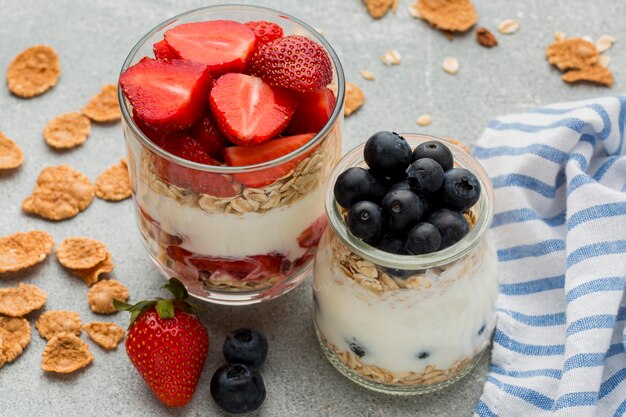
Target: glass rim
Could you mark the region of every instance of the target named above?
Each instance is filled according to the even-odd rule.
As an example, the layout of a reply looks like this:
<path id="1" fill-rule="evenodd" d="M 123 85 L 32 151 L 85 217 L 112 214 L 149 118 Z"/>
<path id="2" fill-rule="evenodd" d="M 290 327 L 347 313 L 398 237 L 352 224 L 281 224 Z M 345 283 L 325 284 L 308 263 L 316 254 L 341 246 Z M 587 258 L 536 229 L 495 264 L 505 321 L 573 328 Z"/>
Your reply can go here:
<path id="1" fill-rule="evenodd" d="M 427 254 L 419 255 L 401 255 L 385 252 L 369 245 L 350 233 L 343 219 L 333 192 L 334 184 L 338 176 L 349 167 L 359 166 L 364 162 L 363 153 L 364 143 L 350 150 L 338 163 L 328 178 L 325 190 L 325 205 L 326 213 L 333 230 L 345 245 L 361 257 L 374 263 L 385 267 L 403 270 L 422 270 L 445 265 L 455 261 L 466 255 L 481 242 L 488 231 L 493 218 L 495 201 L 492 185 L 488 175 L 480 163 L 466 151 L 457 145 L 443 138 L 424 134 L 408 133 L 401 135 L 411 143 L 435 140 L 443 142 L 452 150 L 456 162 L 476 175 L 481 187 L 481 194 L 479 200 L 476 204 L 478 215 L 477 222 L 467 235 L 458 242 L 442 250 Z"/>
<path id="2" fill-rule="evenodd" d="M 334 109 L 328 121 L 320 131 L 304 145 L 293 151 L 276 159 L 256 164 L 235 167 L 211 165 L 207 165 L 187 160 L 166 151 L 150 140 L 138 127 L 132 118 L 129 107 L 118 81 L 118 96 L 123 120 L 130 129 L 135 137 L 145 146 L 153 152 L 166 159 L 176 164 L 195 170 L 213 173 L 231 174 L 245 172 L 257 171 L 274 167 L 285 163 L 304 155 L 330 134 L 343 111 L 345 91 L 345 77 L 341 63 L 336 53 L 328 41 L 316 30 L 311 26 L 295 17 L 271 8 L 253 5 L 235 4 L 217 4 L 194 9 L 178 14 L 156 25 L 144 35 L 140 39 L 133 47 L 125 59 L 120 72 L 120 76 L 126 71 L 142 46 L 156 33 L 180 19 L 209 12 L 245 9 L 262 13 L 274 14 L 279 17 L 292 21 L 310 32 L 329 54 L 334 66 L 334 71 L 337 75 L 337 97 Z"/>

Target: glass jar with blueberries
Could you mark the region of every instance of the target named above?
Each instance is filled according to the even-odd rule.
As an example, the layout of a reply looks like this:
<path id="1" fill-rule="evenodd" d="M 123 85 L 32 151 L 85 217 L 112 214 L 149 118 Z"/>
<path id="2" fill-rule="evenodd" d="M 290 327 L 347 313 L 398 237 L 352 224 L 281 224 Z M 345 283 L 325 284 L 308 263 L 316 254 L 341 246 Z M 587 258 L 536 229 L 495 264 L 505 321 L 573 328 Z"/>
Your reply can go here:
<path id="1" fill-rule="evenodd" d="M 476 160 L 460 147 L 439 138 L 414 134 L 400 135 L 390 132 L 379 132 L 344 156 L 331 175 L 325 194 L 326 211 L 330 226 L 323 236 L 315 259 L 314 274 L 315 325 L 321 346 L 331 363 L 343 374 L 356 383 L 379 392 L 406 395 L 428 393 L 450 385 L 471 371 L 490 342 L 495 323 L 495 306 L 499 280 L 497 254 L 488 237 L 494 206 L 493 190 L 486 173 Z"/>

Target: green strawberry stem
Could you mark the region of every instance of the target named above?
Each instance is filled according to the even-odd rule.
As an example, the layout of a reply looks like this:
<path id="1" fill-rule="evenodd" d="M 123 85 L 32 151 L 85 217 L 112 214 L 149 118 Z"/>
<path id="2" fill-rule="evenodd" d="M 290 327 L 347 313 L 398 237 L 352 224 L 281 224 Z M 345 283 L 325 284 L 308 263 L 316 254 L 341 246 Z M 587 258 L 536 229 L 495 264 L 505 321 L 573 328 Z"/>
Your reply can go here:
<path id="1" fill-rule="evenodd" d="M 182 282 L 175 278 L 170 278 L 169 282 L 162 287 L 172 293 L 174 298 L 167 299 L 159 298 L 152 300 L 147 300 L 141 301 L 133 305 L 116 300 L 112 300 L 114 305 L 118 311 L 127 311 L 131 313 L 129 329 L 139 316 L 147 310 L 154 307 L 161 319 L 171 319 L 175 317 L 175 307 L 185 311 L 197 314 L 203 310 L 187 301 L 189 294 Z"/>

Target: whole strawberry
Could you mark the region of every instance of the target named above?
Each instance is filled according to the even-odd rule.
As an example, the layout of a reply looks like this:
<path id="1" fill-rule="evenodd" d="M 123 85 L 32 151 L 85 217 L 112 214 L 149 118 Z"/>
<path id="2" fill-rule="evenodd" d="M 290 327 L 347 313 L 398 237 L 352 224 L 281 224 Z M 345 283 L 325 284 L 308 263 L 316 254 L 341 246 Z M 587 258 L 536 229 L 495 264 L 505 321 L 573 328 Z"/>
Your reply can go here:
<path id="1" fill-rule="evenodd" d="M 332 63 L 328 54 L 321 45 L 310 39 L 302 36 L 290 35 L 261 45 L 251 58 L 250 73 L 261 78 L 272 86 L 285 88 L 302 93 L 317 91 L 331 83 L 333 75 Z"/>
<path id="2" fill-rule="evenodd" d="M 193 307 L 184 300 L 189 295 L 181 282 L 173 278 L 164 286 L 174 294 L 175 299 L 162 299 L 143 301 L 132 306 L 125 303 L 115 302 L 117 309 L 131 312 L 131 322 L 125 342 L 128 357 L 157 398 L 167 406 L 185 406 L 193 396 L 207 356 L 209 344 L 208 332 L 196 316 L 186 311 Z"/>

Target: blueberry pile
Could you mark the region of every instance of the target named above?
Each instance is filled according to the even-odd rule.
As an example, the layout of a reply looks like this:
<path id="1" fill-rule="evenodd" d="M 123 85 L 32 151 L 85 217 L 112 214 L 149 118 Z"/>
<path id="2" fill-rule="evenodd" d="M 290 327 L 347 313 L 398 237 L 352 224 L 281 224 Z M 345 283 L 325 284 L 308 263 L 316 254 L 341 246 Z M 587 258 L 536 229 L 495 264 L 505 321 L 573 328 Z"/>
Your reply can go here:
<path id="1" fill-rule="evenodd" d="M 334 186 L 334 195 L 338 204 L 347 209 L 347 225 L 352 234 L 378 249 L 394 254 L 415 255 L 430 253 L 446 248 L 457 242 L 469 232 L 470 226 L 462 213 L 473 206 L 479 199 L 481 188 L 477 177 L 468 170 L 454 167 L 454 160 L 450 149 L 438 141 L 423 142 L 412 151 L 406 140 L 395 132 L 381 131 L 370 137 L 364 146 L 364 158 L 369 169 L 352 167 L 340 174 Z"/>
<path id="2" fill-rule="evenodd" d="M 227 336 L 223 346 L 224 357 L 228 363 L 217 369 L 212 378 L 210 385 L 210 392 L 215 402 L 222 408 L 231 413 L 243 413 L 256 410 L 264 402 L 266 395 L 266 389 L 261 375 L 258 371 L 258 367 L 265 361 L 268 351 L 268 345 L 267 340 L 263 334 L 255 330 L 247 329 L 239 329 Z"/>

